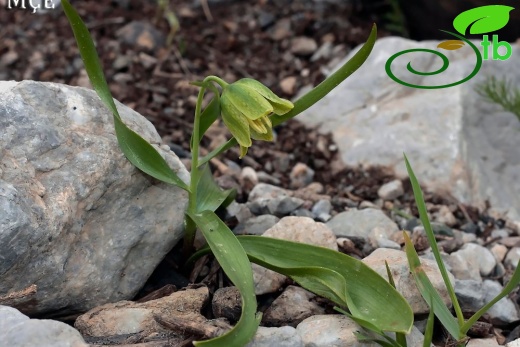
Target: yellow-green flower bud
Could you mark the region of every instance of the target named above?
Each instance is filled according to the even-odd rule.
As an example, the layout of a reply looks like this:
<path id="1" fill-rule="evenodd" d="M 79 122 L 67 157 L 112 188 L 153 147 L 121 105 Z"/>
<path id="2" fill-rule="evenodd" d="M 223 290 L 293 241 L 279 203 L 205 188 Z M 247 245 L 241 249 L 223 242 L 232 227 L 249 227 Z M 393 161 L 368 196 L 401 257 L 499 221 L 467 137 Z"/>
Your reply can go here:
<path id="1" fill-rule="evenodd" d="M 248 149 L 252 144 L 251 138 L 258 140 L 269 141 L 273 141 L 272 124 L 268 116 L 273 113 L 278 115 L 282 115 L 288 112 L 294 107 L 292 103 L 275 95 L 271 90 L 256 80 L 245 78 L 234 83 L 227 85 L 223 90 L 220 101 L 222 117 L 225 124 L 231 133 L 237 140 L 240 146 L 240 159 L 246 154 Z"/>

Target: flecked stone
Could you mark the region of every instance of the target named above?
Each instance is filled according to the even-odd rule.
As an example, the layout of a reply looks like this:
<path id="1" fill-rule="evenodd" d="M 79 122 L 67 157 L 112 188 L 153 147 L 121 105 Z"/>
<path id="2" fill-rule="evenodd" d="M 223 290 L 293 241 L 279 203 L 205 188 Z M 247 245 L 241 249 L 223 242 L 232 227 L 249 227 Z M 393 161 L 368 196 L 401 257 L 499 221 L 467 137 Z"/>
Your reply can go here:
<path id="1" fill-rule="evenodd" d="M 265 268 L 259 265 L 252 263 L 253 278 L 255 287 L 255 294 L 260 295 L 277 292 L 283 285 L 286 281 L 287 277 L 283 275 Z"/>
<path id="2" fill-rule="evenodd" d="M 84 340 L 78 331 L 72 327 L 62 322 L 50 320 L 30 319 L 14 308 L 0 305 L 0 345 L 7 347 L 87 347 L 89 346 Z"/>
<path id="3" fill-rule="evenodd" d="M 338 251 L 335 234 L 324 224 L 305 217 L 297 217 L 289 216 L 283 218 L 275 225 L 264 233 L 263 236 L 281 239 L 324 247 Z"/>
<path id="4" fill-rule="evenodd" d="M 339 237 L 350 237 L 354 236 L 367 238 L 369 234 L 374 228 L 378 227 L 386 233 L 388 239 L 394 232 L 398 231 L 398 226 L 380 210 L 370 208 L 362 210 L 352 209 L 348 211 L 339 213 L 330 220 L 326 225 Z"/>
<path id="5" fill-rule="evenodd" d="M 461 256 L 465 259 L 467 263 L 474 267 L 478 266 L 481 276 L 488 276 L 492 272 L 496 265 L 496 260 L 493 254 L 487 248 L 474 243 L 469 243 L 464 245 L 461 249 L 453 253 Z"/>
<path id="6" fill-rule="evenodd" d="M 304 200 L 295 197 L 283 196 L 285 197 L 274 198 L 267 201 L 267 207 L 269 212 L 274 215 L 280 217 L 286 216 L 304 204 Z"/>
<path id="7" fill-rule="evenodd" d="M 315 172 L 304 163 L 297 163 L 292 169 L 289 176 L 290 178 L 290 186 L 295 189 L 304 187 L 311 183 L 313 180 Z"/>
<path id="8" fill-rule="evenodd" d="M 288 326 L 278 328 L 274 327 L 264 327 L 260 326 L 257 331 L 252 341 L 247 344 L 246 347 L 271 347 L 275 346 L 280 347 L 305 347 L 300 336 L 295 328 Z"/>
<path id="9" fill-rule="evenodd" d="M 330 201 L 328 200 L 323 199 L 318 201 L 317 201 L 312 208 L 312 213 L 317 217 L 322 214 L 330 214 L 330 213 L 332 209 L 332 205 Z"/>
<path id="10" fill-rule="evenodd" d="M 498 244 L 496 244 L 492 246 L 490 250 L 493 254 L 498 263 L 502 262 L 508 252 L 507 246 L 506 248 L 505 246 Z"/>
<path id="11" fill-rule="evenodd" d="M 97 305 L 133 298 L 160 262 L 182 237 L 184 214 L 188 202 L 186 192 L 179 188 L 153 180 L 131 164 L 122 153 L 114 133 L 113 116 L 93 90 L 51 83 L 25 81 L 21 82 L 0 82 L 0 154 L 0 165 L 2 172 L 0 182 L 0 296 L 24 289 L 34 284 L 38 291 L 15 304 L 26 314 L 41 314 L 55 312 L 63 315 L 85 311 Z M 120 115 L 126 124 L 154 146 L 171 168 L 185 183 L 189 183 L 189 174 L 178 158 L 162 141 L 153 125 L 141 115 L 116 101 Z"/>
<path id="12" fill-rule="evenodd" d="M 270 307 L 266 311 L 263 316 L 263 322 L 265 325 L 280 326 L 285 326 L 287 325 L 295 327 L 303 320 L 311 316 L 319 314 L 325 314 L 325 309 L 315 302 L 316 295 L 300 287 L 294 286 L 288 286 L 282 294 L 278 298 L 274 300 Z"/>
<path id="13" fill-rule="evenodd" d="M 296 37 L 292 39 L 290 50 L 293 54 L 307 56 L 305 55 L 310 55 L 316 51 L 318 47 L 316 41 L 313 39 L 308 37 L 302 36 L 298 37 Z"/>
<path id="14" fill-rule="evenodd" d="M 506 256 L 504 261 L 504 265 L 512 268 L 516 268 L 517 265 L 520 260 L 520 247 L 514 247 L 509 250 L 509 251 Z"/>
<path id="15" fill-rule="evenodd" d="M 486 312 L 486 316 L 490 317 L 492 324 L 506 324 L 511 323 L 519 319 L 519 315 L 517 310 L 512 300 L 507 297 L 505 297 L 500 300 L 494 305 Z M 493 280 L 484 280 L 482 287 L 485 297 L 485 301 L 486 303 L 490 301 L 494 298 L 501 292 L 503 288 L 501 284 Z"/>
<path id="16" fill-rule="evenodd" d="M 388 200 L 393 200 L 399 197 L 404 194 L 404 190 L 403 188 L 402 181 L 400 180 L 394 180 L 392 181 L 384 184 L 380 187 L 378 191 L 378 195 L 381 199 Z"/>
<path id="17" fill-rule="evenodd" d="M 296 328 L 302 339 L 304 346 L 323 347 L 333 347 L 356 346 L 360 345 L 354 333 L 361 328 L 352 320 L 346 316 L 334 314 L 336 315 L 316 315 L 308 318 L 301 322 Z M 375 344 L 368 344 L 368 346 L 375 346 Z"/>
<path id="18" fill-rule="evenodd" d="M 233 232 L 236 234 L 240 234 L 261 235 L 266 231 L 273 226 L 280 220 L 278 217 L 271 215 L 261 215 L 259 216 L 255 216 L 249 219 L 243 223 L 241 223 L 234 228 Z"/>
<path id="19" fill-rule="evenodd" d="M 484 64 L 478 75 L 466 82 L 450 88 L 431 90 L 407 87 L 390 79 L 382 66 L 392 53 L 421 48 L 435 49 L 439 42 L 410 40 L 394 37 L 387 37 L 377 41 L 368 59 L 356 72 L 357 78 L 348 79 L 317 103 L 297 117 L 310 126 L 318 126 L 321 133 L 332 133 L 341 159 L 347 166 L 385 166 L 393 170 L 398 178 L 408 178 L 403 153 L 407 154 L 409 161 L 421 183 L 432 192 L 449 194 L 462 202 L 477 206 L 488 200 L 492 206 L 507 210 L 507 215 L 515 220 L 520 220 L 520 190 L 518 150 L 520 146 L 520 123 L 513 113 L 505 112 L 478 95 L 474 88 L 489 76 L 519 76 L 520 67 L 516 63 L 520 57 L 520 50 L 513 49 L 511 58 L 498 64 Z M 395 75 L 412 84 L 436 86 L 459 81 L 468 75 L 474 67 L 474 53 L 469 49 L 463 53 L 459 50 L 445 52 L 450 62 L 449 72 L 428 76 L 415 75 L 406 70 L 408 62 L 413 59 L 412 64 L 415 70 L 431 72 L 438 69 L 439 61 L 429 54 L 405 54 L 394 61 L 391 68 Z M 342 65 L 359 50 L 355 49 L 337 65 Z"/>

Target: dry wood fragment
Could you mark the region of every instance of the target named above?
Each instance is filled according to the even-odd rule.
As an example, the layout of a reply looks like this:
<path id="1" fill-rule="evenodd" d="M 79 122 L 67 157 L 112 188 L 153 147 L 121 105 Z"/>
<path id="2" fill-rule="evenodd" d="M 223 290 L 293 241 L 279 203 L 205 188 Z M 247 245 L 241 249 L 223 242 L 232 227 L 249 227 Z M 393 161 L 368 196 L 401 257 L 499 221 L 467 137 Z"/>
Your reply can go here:
<path id="1" fill-rule="evenodd" d="M 166 328 L 175 332 L 178 332 L 184 335 L 192 335 L 198 338 L 202 339 L 206 339 L 216 337 L 222 335 L 225 331 L 229 329 L 228 325 L 221 322 L 221 326 L 217 326 L 202 322 L 199 320 L 186 319 L 178 317 L 169 317 L 154 315 L 154 319 L 161 325 Z M 215 324 L 219 321 L 214 321 Z"/>

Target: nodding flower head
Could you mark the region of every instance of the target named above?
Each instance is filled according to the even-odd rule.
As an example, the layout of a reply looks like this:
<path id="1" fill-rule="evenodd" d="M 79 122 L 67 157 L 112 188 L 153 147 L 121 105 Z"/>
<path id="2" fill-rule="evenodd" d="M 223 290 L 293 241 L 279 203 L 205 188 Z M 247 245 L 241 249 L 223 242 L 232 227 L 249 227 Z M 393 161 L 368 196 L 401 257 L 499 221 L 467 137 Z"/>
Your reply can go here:
<path id="1" fill-rule="evenodd" d="M 273 140 L 272 124 L 270 118 L 270 114 L 282 115 L 290 111 L 294 106 L 290 101 L 281 98 L 276 95 L 268 88 L 256 80 L 245 78 L 224 87 L 220 100 L 222 117 L 225 124 L 240 145 L 240 158 L 246 155 L 248 148 L 253 144 L 251 139 L 269 141 Z"/>

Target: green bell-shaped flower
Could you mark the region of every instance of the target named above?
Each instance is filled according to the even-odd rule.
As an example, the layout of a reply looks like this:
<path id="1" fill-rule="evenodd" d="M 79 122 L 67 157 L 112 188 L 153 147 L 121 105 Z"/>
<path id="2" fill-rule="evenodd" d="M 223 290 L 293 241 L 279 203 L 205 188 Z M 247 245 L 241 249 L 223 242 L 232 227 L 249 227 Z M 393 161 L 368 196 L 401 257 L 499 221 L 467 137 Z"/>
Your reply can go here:
<path id="1" fill-rule="evenodd" d="M 245 78 L 228 85 L 224 88 L 220 99 L 222 118 L 225 124 L 231 133 L 237 140 L 240 146 L 240 158 L 246 155 L 248 148 L 253 144 L 251 139 L 269 141 L 273 140 L 272 124 L 269 116 L 273 113 L 277 115 L 282 115 L 290 111 L 294 106 L 290 101 L 281 98 L 277 96 L 268 88 L 256 80 Z"/>

